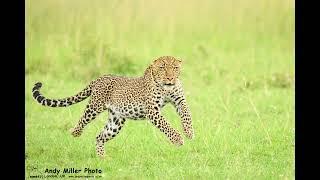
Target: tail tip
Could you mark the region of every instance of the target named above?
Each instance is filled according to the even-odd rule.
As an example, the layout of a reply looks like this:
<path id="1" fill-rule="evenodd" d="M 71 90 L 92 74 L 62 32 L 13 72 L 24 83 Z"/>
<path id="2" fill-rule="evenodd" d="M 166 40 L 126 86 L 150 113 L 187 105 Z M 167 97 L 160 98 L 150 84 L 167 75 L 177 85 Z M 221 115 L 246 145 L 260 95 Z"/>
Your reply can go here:
<path id="1" fill-rule="evenodd" d="M 42 83 L 41 82 L 37 82 L 34 86 L 33 91 L 40 89 L 42 87 Z"/>
<path id="2" fill-rule="evenodd" d="M 42 85 L 42 83 L 41 82 L 37 82 L 35 85 L 35 87 L 41 87 Z"/>

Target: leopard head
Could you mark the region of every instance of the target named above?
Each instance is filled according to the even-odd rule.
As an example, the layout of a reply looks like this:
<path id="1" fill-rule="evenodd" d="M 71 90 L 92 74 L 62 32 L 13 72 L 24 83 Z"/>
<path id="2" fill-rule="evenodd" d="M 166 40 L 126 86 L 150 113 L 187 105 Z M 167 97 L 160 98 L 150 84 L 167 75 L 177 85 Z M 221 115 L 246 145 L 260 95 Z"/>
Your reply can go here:
<path id="1" fill-rule="evenodd" d="M 171 87 L 175 85 L 180 74 L 181 62 L 182 64 L 181 60 L 178 59 L 171 56 L 163 56 L 161 57 L 160 57 L 155 60 L 154 61 L 149 68 L 150 68 L 153 80 L 158 84 L 164 87 Z"/>

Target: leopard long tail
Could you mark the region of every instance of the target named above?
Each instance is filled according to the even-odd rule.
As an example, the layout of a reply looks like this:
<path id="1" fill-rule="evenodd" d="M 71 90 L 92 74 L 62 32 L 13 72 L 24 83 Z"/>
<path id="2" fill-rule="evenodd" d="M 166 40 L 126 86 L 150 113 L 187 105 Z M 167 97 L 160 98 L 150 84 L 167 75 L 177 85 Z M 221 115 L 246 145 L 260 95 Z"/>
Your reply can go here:
<path id="1" fill-rule="evenodd" d="M 66 107 L 77 103 L 82 101 L 91 95 L 91 87 L 90 85 L 77 94 L 76 95 L 65 98 L 59 99 L 50 99 L 43 96 L 40 92 L 40 88 L 42 87 L 42 83 L 40 82 L 39 82 L 35 84 L 32 90 L 33 96 L 34 99 L 40 104 L 44 106 L 55 107 Z"/>

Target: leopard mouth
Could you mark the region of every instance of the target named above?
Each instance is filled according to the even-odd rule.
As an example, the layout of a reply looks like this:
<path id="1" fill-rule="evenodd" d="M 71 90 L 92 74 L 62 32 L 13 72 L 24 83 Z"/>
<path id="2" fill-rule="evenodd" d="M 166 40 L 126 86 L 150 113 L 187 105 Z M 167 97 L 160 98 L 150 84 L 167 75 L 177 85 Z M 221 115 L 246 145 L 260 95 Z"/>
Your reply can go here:
<path id="1" fill-rule="evenodd" d="M 170 87 L 176 85 L 173 83 L 164 83 L 165 86 L 169 86 Z"/>

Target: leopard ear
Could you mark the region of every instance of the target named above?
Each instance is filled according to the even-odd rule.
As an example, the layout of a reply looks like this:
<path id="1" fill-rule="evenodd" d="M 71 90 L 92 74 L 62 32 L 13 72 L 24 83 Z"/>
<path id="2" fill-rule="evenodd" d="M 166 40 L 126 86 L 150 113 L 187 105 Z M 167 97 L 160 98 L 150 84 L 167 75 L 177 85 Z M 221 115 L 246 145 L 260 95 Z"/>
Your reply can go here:
<path id="1" fill-rule="evenodd" d="M 155 58 L 157 59 L 154 59 L 152 64 L 154 64 L 158 61 L 159 61 L 160 58 Z"/>
<path id="2" fill-rule="evenodd" d="M 182 64 L 182 59 L 180 58 L 176 58 L 177 61 L 181 64 Z"/>
<path id="3" fill-rule="evenodd" d="M 148 77 L 152 79 L 153 81 L 153 65 L 152 64 L 145 70 L 144 75 L 146 77 Z"/>

